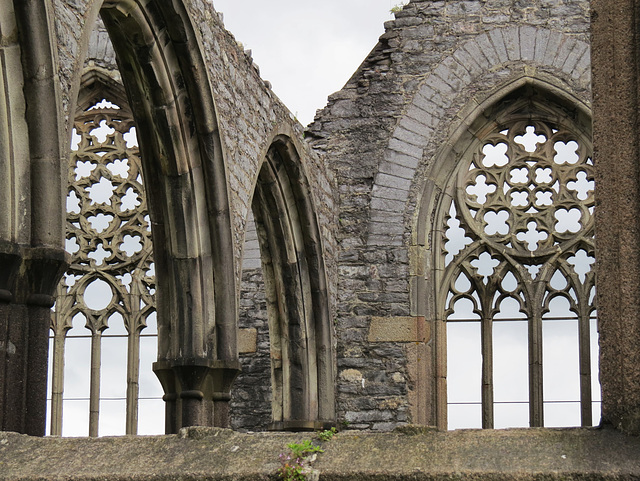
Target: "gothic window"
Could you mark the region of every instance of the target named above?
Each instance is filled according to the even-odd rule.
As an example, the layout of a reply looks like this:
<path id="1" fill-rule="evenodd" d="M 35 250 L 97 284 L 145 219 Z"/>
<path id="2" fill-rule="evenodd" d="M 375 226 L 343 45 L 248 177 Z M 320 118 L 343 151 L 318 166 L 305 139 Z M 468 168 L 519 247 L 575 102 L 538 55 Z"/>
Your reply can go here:
<path id="1" fill-rule="evenodd" d="M 599 385 L 597 379 L 597 331 L 596 327 L 593 230 L 594 186 L 590 138 L 558 108 L 527 98 L 504 103 L 500 114 L 477 131 L 475 138 L 457 166 L 441 199 L 437 221 L 441 227 L 435 230 L 436 302 L 441 327 L 440 358 L 446 365 L 446 392 L 437 395 L 446 397 L 448 428 L 582 425 L 589 426 L 599 418 Z"/>
<path id="2" fill-rule="evenodd" d="M 155 317 L 155 281 L 150 226 L 142 178 L 140 158 L 132 115 L 122 97 L 112 103 L 101 96 L 90 98 L 86 96 L 74 123 L 68 185 L 66 250 L 72 257 L 71 265 L 59 284 L 52 321 L 50 434 L 57 435 L 137 434 L 139 418 L 143 432 L 162 432 L 163 407 L 161 387 L 150 369 L 157 352 Z"/>

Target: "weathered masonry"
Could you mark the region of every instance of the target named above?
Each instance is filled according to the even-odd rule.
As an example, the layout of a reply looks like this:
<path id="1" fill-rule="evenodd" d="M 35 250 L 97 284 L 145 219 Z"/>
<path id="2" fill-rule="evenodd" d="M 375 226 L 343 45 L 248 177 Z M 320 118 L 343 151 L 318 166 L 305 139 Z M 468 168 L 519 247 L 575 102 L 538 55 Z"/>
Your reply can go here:
<path id="1" fill-rule="evenodd" d="M 356 426 L 386 429 L 407 421 L 443 427 L 541 426 L 564 422 L 591 425 L 594 399 L 600 389 L 592 389 L 590 336 L 594 338 L 593 303 L 593 164 L 591 158 L 589 10 L 588 2 L 532 2 L 522 9 L 514 2 L 416 2 L 406 6 L 388 26 L 378 45 L 343 89 L 330 97 L 328 106 L 310 127 L 311 144 L 327 156 L 336 173 L 339 187 L 338 321 L 338 412 Z M 563 348 L 577 350 L 571 382 L 578 387 L 570 397 L 553 391 L 549 378 L 564 367 L 549 364 L 555 328 L 572 321 L 573 338 Z M 516 344 L 527 346 L 518 352 L 506 351 Z"/>
<path id="2" fill-rule="evenodd" d="M 122 433 L 137 434 L 142 417 L 155 413 L 169 436 L 163 439 L 187 464 L 166 463 L 155 441 L 133 438 L 105 441 L 33 439 L 10 434 L 0 435 L 0 461 L 6 478 L 51 475 L 172 477 L 184 472 L 250 478 L 276 472 L 278 447 L 297 435 L 244 434 L 187 427 L 229 427 L 241 431 L 306 431 L 332 427 L 395 433 L 346 436 L 318 467 L 336 478 L 367 474 L 367 455 L 387 447 L 399 450 L 385 465 L 397 475 L 428 479 L 465 472 L 505 476 L 640 477 L 635 434 L 640 434 L 640 279 L 638 249 L 638 54 L 636 1 L 582 0 L 411 0 L 386 26 L 377 45 L 351 78 L 305 130 L 260 77 L 257 67 L 225 28 L 212 3 L 204 0 L 0 0 L 0 429 L 34 436 L 70 434 L 69 417 L 86 417 L 84 436 L 101 436 L 110 401 L 121 398 Z M 85 370 L 85 393 L 76 399 L 71 368 Z M 445 433 L 446 429 L 532 427 L 540 429 Z M 59 461 L 43 466 L 23 455 L 34 450 Z M 83 451 L 91 461 L 73 471 L 70 453 Z M 262 465 L 249 466 L 234 455 L 247 448 Z M 121 381 L 111 381 L 114 351 L 120 354 Z M 215 463 L 192 455 L 193 449 L 210 449 Z M 503 454 L 528 446 L 503 468 Z M 152 357 L 154 378 L 141 360 Z M 141 466 L 128 453 L 147 456 Z M 565 432 L 544 428 L 572 426 Z"/>

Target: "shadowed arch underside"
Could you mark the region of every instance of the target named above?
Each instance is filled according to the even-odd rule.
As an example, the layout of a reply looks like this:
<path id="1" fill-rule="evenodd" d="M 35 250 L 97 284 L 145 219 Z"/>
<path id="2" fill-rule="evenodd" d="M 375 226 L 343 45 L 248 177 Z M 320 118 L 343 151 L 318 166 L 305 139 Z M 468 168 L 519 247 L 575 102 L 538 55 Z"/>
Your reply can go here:
<path id="1" fill-rule="evenodd" d="M 307 430 L 322 429 L 335 423 L 333 353 L 323 255 L 319 231 L 307 184 L 295 147 L 287 137 L 281 136 L 275 139 L 266 156 L 257 181 L 252 206 L 259 241 L 266 293 L 271 351 L 272 391 L 272 428 L 280 430 Z"/>
<path id="2" fill-rule="evenodd" d="M 106 0 L 100 12 L 115 49 L 119 67 L 137 126 L 153 234 L 157 282 L 159 353 L 154 368 L 165 390 L 167 433 L 173 433 L 183 426 L 202 425 L 228 426 L 229 390 L 238 370 L 236 338 L 236 305 L 232 242 L 225 171 L 213 100 L 197 38 L 184 5 L 179 0 L 117 1 Z"/>

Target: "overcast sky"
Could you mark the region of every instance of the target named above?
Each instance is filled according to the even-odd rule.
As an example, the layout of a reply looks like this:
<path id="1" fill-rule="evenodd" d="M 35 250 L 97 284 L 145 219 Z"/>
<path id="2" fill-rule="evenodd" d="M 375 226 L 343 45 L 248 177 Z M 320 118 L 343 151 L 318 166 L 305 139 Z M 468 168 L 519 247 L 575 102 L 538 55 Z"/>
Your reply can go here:
<path id="1" fill-rule="evenodd" d="M 376 44 L 379 37 L 384 31 L 384 22 L 393 19 L 390 10 L 393 6 L 407 1 L 395 0 L 334 0 L 312 1 L 290 0 L 212 0 L 215 9 L 223 13 L 225 25 L 244 46 L 252 51 L 255 63 L 260 67 L 261 76 L 272 83 L 274 91 L 305 126 L 312 121 L 316 110 L 325 107 L 328 95 L 341 89 Z"/>

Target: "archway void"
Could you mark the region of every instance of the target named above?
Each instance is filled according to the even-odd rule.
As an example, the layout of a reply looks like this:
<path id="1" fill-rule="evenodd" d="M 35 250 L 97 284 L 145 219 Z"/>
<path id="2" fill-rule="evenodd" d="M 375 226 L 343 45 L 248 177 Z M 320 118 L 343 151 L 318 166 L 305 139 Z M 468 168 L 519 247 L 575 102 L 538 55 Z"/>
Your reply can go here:
<path id="1" fill-rule="evenodd" d="M 258 238 L 267 304 L 271 358 L 272 404 L 272 429 L 311 430 L 332 424 L 335 420 L 333 364 L 331 326 L 329 316 L 324 263 L 319 231 L 307 184 L 296 149 L 288 137 L 278 136 L 269 149 L 259 174 L 252 203 L 252 208 Z"/>
<path id="2" fill-rule="evenodd" d="M 160 421 L 163 417 L 162 389 L 150 367 L 157 355 L 154 266 L 151 235 L 135 127 L 123 87 L 101 70 L 93 69 L 84 73 L 78 98 L 68 168 L 67 225 L 66 249 L 70 256 L 70 265 L 57 288 L 55 310 L 52 316 L 52 338 L 50 346 L 51 435 L 157 434 L 163 431 Z"/>

